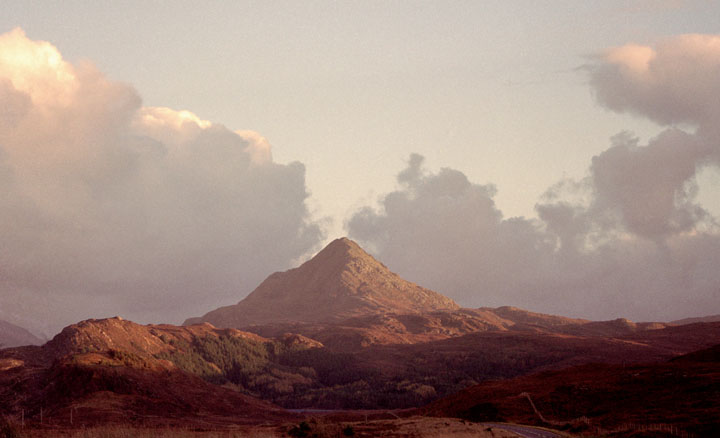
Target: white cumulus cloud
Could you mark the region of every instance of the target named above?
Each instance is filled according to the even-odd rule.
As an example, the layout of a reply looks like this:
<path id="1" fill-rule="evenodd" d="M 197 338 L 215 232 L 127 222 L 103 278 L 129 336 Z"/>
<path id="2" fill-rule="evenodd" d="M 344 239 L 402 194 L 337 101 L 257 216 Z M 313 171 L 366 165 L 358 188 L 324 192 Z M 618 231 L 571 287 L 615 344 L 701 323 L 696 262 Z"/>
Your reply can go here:
<path id="1" fill-rule="evenodd" d="M 178 322 L 221 305 L 234 303 L 254 288 L 271 270 L 288 268 L 292 260 L 315 248 L 322 239 L 322 229 L 308 214 L 304 166 L 300 163 L 281 164 L 273 162 L 269 142 L 255 131 L 232 131 L 186 111 L 144 106 L 132 86 L 109 80 L 90 63 L 70 64 L 51 43 L 30 40 L 20 28 L 0 36 L 0 319 L 9 319 L 50 334 L 62 325 L 84 318 L 120 314 L 137 320 Z"/>

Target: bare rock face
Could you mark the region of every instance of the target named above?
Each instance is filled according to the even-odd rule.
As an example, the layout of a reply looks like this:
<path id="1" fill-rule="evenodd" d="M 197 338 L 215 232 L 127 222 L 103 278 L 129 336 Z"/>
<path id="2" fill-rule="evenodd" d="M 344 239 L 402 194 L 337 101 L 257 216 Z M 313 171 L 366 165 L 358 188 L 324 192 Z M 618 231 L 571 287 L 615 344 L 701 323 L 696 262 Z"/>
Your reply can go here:
<path id="1" fill-rule="evenodd" d="M 208 321 L 218 327 L 241 327 L 258 324 L 293 322 L 332 322 L 351 317 L 382 313 L 415 314 L 443 310 L 455 310 L 460 308 L 452 299 L 403 279 L 367 253 L 354 242 L 346 238 L 341 238 L 332 242 L 313 258 L 297 268 L 272 274 L 249 295 L 237 304 L 217 309 L 199 318 L 192 318 L 186 321 L 186 325 Z"/>

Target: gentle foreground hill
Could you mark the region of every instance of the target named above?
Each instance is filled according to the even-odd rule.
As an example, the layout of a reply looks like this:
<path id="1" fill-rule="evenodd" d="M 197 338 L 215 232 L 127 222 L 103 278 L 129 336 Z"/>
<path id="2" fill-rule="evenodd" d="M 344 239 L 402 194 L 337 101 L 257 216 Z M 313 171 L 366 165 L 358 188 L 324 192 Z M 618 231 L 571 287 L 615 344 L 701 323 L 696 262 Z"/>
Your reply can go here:
<path id="1" fill-rule="evenodd" d="M 43 343 L 43 341 L 31 333 L 27 330 L 23 328 L 5 321 L 0 320 L 0 348 L 5 348 L 26 345 L 39 345 Z"/>
<path id="2" fill-rule="evenodd" d="M 200 322 L 209 322 L 218 327 L 241 327 L 257 324 L 292 322 L 329 322 L 354 317 L 387 313 L 403 313 L 409 314 L 458 309 L 458 305 L 451 299 L 403 279 L 368 254 L 354 242 L 346 238 L 341 238 L 332 242 L 313 258 L 297 268 L 272 274 L 244 299 L 235 305 L 220 308 L 201 317 L 188 319 L 184 325 Z"/>

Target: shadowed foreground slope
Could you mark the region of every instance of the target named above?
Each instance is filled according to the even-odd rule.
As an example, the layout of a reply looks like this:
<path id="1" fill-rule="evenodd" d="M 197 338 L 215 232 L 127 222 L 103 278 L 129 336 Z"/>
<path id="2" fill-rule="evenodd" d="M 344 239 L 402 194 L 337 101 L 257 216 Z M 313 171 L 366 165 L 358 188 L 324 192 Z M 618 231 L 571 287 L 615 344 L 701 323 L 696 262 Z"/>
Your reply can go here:
<path id="1" fill-rule="evenodd" d="M 506 380 L 488 382 L 474 386 L 424 407 L 419 411 L 428 415 L 459 417 L 474 421 L 507 421 L 528 424 L 548 424 L 554 427 L 564 425 L 575 432 L 593 434 L 599 432 L 613 436 L 630 436 L 642 429 L 656 429 L 657 435 L 646 434 L 641 436 L 682 436 L 683 432 L 699 437 L 720 436 L 720 345 L 662 362 L 642 365 L 590 364 Z M 536 413 L 528 395 L 537 409 Z"/>

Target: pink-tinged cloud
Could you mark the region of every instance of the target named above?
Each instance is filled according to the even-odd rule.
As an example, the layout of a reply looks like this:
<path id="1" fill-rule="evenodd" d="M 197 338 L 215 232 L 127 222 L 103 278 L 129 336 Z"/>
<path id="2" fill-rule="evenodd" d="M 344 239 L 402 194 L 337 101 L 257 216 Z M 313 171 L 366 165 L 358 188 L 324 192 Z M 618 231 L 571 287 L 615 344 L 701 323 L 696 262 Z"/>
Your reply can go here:
<path id="1" fill-rule="evenodd" d="M 49 43 L 30 40 L 20 28 L 0 36 L 0 259 L 0 317 L 49 334 L 62 325 L 84 318 L 120 314 L 137 320 L 180 322 L 187 316 L 237 301 L 256 286 L 271 270 L 290 267 L 291 261 L 317 246 L 322 238 L 321 228 L 308 216 L 304 171 L 302 163 L 280 164 L 273 162 L 268 141 L 254 131 L 233 131 L 205 120 L 188 111 L 144 106 L 132 86 L 109 80 L 89 63 L 71 64 Z"/>
<path id="2" fill-rule="evenodd" d="M 626 111 L 647 117 L 663 125 L 686 123 L 705 127 L 716 125 L 720 112 L 720 102 L 717 98 L 720 94 L 720 35 L 683 35 L 662 41 L 655 47 L 631 45 L 608 49 L 595 65 L 591 67 L 591 83 L 599 103 L 614 111 Z"/>

